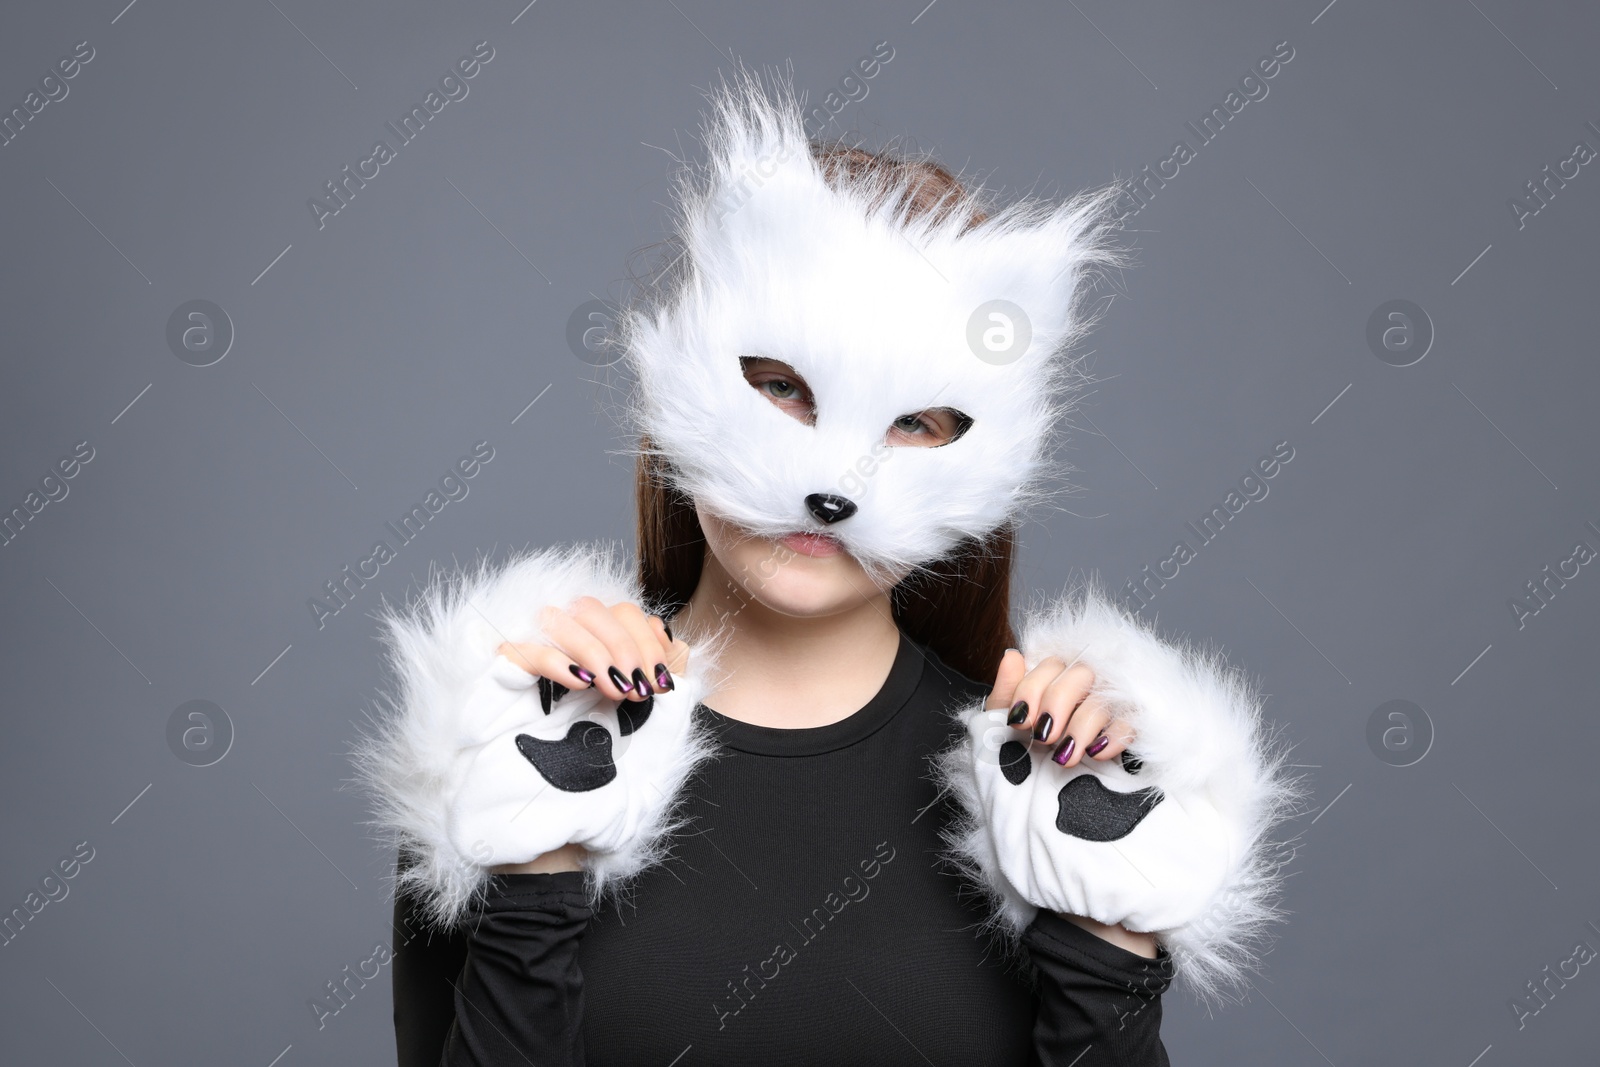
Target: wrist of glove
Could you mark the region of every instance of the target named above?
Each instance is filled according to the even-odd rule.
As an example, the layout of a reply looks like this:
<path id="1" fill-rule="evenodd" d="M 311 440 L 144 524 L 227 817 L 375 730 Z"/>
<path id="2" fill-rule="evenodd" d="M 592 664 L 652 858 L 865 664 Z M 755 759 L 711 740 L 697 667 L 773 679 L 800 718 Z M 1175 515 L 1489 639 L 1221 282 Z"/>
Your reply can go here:
<path id="1" fill-rule="evenodd" d="M 441 926 L 456 923 L 484 890 L 492 867 L 525 863 L 571 843 L 584 846 L 586 884 L 595 900 L 663 857 L 667 839 L 676 828 L 675 802 L 690 773 L 715 749 L 709 734 L 694 721 L 693 710 L 709 687 L 710 658 L 698 649 L 672 688 L 641 700 L 612 700 L 595 688 L 578 689 L 537 677 L 495 650 L 503 644 L 542 641 L 537 621 L 546 606 L 562 607 L 586 595 L 606 602 L 637 601 L 638 593 L 611 552 L 580 548 L 527 554 L 495 569 L 483 563 L 472 573 L 437 578 L 408 609 L 387 611 L 382 620 L 393 684 L 375 721 L 357 746 L 357 771 L 377 802 L 376 825 L 414 861 L 399 875 L 399 891 L 416 893 L 425 916 Z"/>
<path id="2" fill-rule="evenodd" d="M 937 758 L 938 779 L 957 797 L 963 816 L 945 833 L 951 859 L 977 881 L 989 897 L 992 924 L 1011 937 L 1019 936 L 1040 908 L 1152 934 L 1172 955 L 1175 969 L 1202 999 L 1221 998 L 1241 983 L 1255 964 L 1266 926 L 1277 917 L 1275 901 L 1280 871 L 1267 836 L 1300 795 L 1261 720 L 1259 699 L 1248 679 L 1213 653 L 1160 641 L 1145 621 L 1126 615 L 1092 584 L 1073 597 L 1028 619 L 1021 649 L 1030 666 L 1050 656 L 1094 670 L 1091 699 L 1110 712 L 1130 744 L 1119 760 L 1079 759 L 1070 770 L 1055 763 L 1048 748 L 1031 744 L 1006 722 L 1008 709 L 977 706 L 955 712 L 966 735 Z"/>

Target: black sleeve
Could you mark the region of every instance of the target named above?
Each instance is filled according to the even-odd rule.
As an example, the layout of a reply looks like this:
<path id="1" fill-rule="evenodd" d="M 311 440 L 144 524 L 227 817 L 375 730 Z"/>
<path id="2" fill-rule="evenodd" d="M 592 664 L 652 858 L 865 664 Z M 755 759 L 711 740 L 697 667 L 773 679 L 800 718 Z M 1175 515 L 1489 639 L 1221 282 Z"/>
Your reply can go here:
<path id="1" fill-rule="evenodd" d="M 466 935 L 460 930 L 427 929 L 420 920 L 414 896 L 402 892 L 396 896 L 393 924 L 393 948 L 391 966 L 393 1018 L 399 1067 L 438 1067 L 446 1039 L 454 1018 L 454 984 L 466 959 Z M 408 861 L 401 857 L 402 870 Z"/>
<path id="2" fill-rule="evenodd" d="M 1039 976 L 1040 1005 L 1033 1033 L 1036 1063 L 1047 1067 L 1170 1067 L 1160 1036 L 1161 995 L 1172 982 L 1172 957 L 1163 948 L 1154 960 L 1114 945 L 1053 912 L 1042 910 L 1022 936 Z"/>
<path id="3" fill-rule="evenodd" d="M 454 1021 L 445 1041 L 441 1067 L 583 1067 L 585 1060 L 580 1028 L 583 1008 L 582 976 L 577 964 L 579 943 L 593 912 L 587 901 L 583 871 L 548 874 L 497 875 L 490 880 L 483 906 L 472 913 L 463 929 L 465 960 L 453 989 Z"/>

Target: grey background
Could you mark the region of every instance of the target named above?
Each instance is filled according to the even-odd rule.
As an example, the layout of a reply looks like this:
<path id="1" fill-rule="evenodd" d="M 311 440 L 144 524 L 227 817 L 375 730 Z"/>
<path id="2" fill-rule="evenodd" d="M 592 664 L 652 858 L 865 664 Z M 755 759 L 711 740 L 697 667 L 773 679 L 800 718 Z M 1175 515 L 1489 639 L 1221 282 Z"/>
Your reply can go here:
<path id="1" fill-rule="evenodd" d="M 1596 567 L 1584 569 L 1520 630 L 1507 602 L 1600 524 L 1595 434 L 1595 250 L 1600 164 L 1591 163 L 1520 230 L 1506 202 L 1600 123 L 1599 13 L 1580 4 L 1171 3 L 589 3 L 200 2 L 10 6 L 0 39 L 0 105 L 9 110 L 80 39 L 97 55 L 0 156 L 5 390 L 0 398 L 0 505 L 9 510 L 82 439 L 97 455 L 0 554 L 6 624 L 0 911 L 19 906 L 56 861 L 87 840 L 95 857 L 0 953 L 0 1059 L 16 1063 L 375 1063 L 390 1060 L 388 969 L 319 1030 L 308 1001 L 388 939 L 387 855 L 367 834 L 345 753 L 381 678 L 370 610 L 440 563 L 507 546 L 631 536 L 630 464 L 609 405 L 615 377 L 567 350 L 566 320 L 585 299 L 622 297 L 629 254 L 660 237 L 672 152 L 693 151 L 703 89 L 732 64 L 786 65 L 815 101 L 882 39 L 895 54 L 831 130 L 878 146 L 894 134 L 1009 192 L 1067 193 L 1154 165 L 1279 40 L 1295 58 L 1131 223 L 1142 251 L 1091 346 L 1101 382 L 1067 451 L 1081 491 L 1025 528 L 1023 586 L 1043 594 L 1090 570 L 1118 585 L 1155 561 L 1277 441 L 1289 441 L 1295 459 L 1148 607 L 1166 631 L 1217 641 L 1261 682 L 1313 785 L 1286 900 L 1293 912 L 1248 1003 L 1211 1015 L 1170 994 L 1164 1034 L 1177 1064 L 1572 1063 L 1592 1053 L 1600 978 L 1589 965 L 1519 1031 L 1509 1000 L 1600 932 L 1600 872 L 1594 830 Z M 352 603 L 319 630 L 306 604 L 481 439 L 496 458 Z M 305 205 L 481 39 L 496 58 L 322 231 Z M 168 315 L 192 298 L 221 304 L 238 332 L 227 358 L 205 369 L 181 363 L 164 341 Z M 1397 297 L 1425 307 L 1438 334 L 1426 359 L 1396 369 L 1366 347 L 1368 315 Z M 237 734 L 225 759 L 196 769 L 167 747 L 168 717 L 193 698 L 223 706 Z M 1437 734 L 1420 764 L 1390 767 L 1366 743 L 1368 717 L 1393 698 L 1420 704 Z"/>

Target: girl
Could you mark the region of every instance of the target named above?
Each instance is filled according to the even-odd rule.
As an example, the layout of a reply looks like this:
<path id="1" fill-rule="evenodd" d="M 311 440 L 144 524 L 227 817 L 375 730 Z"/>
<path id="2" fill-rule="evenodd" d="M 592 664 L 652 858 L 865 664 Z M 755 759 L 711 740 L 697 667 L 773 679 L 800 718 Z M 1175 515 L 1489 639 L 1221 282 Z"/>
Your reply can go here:
<path id="1" fill-rule="evenodd" d="M 1292 797 L 1281 754 L 1266 742 L 1252 685 L 1216 655 L 1163 642 L 1090 583 L 1012 631 L 1009 596 L 1015 525 L 1046 472 L 1050 441 L 1079 385 L 1068 350 L 1089 326 L 1082 300 L 1098 270 L 1117 263 L 1111 187 L 1055 205 L 1029 200 L 997 209 L 936 164 L 809 142 L 795 97 L 743 75 L 713 98 L 708 165 L 679 184 L 678 258 L 652 297 L 629 311 L 620 340 L 636 376 L 638 568 L 594 547 L 537 552 L 433 584 L 411 609 L 385 619 L 397 689 L 360 762 L 402 855 L 396 904 L 395 1017 L 401 1064 L 1165 1064 L 1159 1000 L 1176 973 L 1207 997 L 1243 980 L 1277 883 L 1265 838 Z"/>

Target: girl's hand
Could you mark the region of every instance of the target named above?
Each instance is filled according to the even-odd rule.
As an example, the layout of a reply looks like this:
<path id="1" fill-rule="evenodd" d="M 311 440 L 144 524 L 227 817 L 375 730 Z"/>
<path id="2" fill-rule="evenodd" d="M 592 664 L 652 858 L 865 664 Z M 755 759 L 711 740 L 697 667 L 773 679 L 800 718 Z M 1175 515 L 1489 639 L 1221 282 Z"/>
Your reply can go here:
<path id="1" fill-rule="evenodd" d="M 567 610 L 546 607 L 539 621 L 549 643 L 501 643 L 496 652 L 531 673 L 569 689 L 595 688 L 609 699 L 641 701 L 655 694 L 675 688 L 671 675 L 686 672 L 690 649 L 684 641 L 672 639 L 663 620 L 646 614 L 636 603 L 620 602 L 608 607 L 594 597 L 581 597 Z"/>
<path id="2" fill-rule="evenodd" d="M 1133 731 L 1124 723 L 1114 719 L 1099 698 L 1091 695 L 1096 673 L 1081 661 L 1070 666 L 1057 657 L 1047 657 L 1030 670 L 1021 652 L 1012 648 L 1003 656 L 986 709 L 1009 709 L 1008 725 L 1034 742 L 1053 748 L 1052 759 L 1065 768 L 1075 767 L 1085 756 L 1104 762 L 1120 755 L 1134 739 Z"/>
<path id="3" fill-rule="evenodd" d="M 1021 652 L 1012 648 L 1004 654 L 986 709 L 1010 709 L 1007 723 L 1020 733 L 1026 732 L 1033 742 L 1055 747 L 1051 758 L 1064 769 L 1076 766 L 1085 755 L 1104 762 L 1120 755 L 1134 739 L 1133 731 L 1111 715 L 1098 698 L 1090 695 L 1096 677 L 1093 670 L 1081 662 L 1069 666 L 1057 657 L 1048 657 L 1030 671 Z M 1149 959 L 1158 957 L 1158 942 L 1153 934 L 1132 932 L 1119 925 L 1110 925 L 1082 916 L 1066 913 L 1067 920 L 1120 947 Z"/>
<path id="4" fill-rule="evenodd" d="M 566 611 L 547 607 L 539 622 L 552 643 L 502 643 L 495 651 L 532 674 L 571 689 L 594 687 L 610 699 L 640 701 L 654 694 L 675 688 L 670 675 L 686 672 L 690 649 L 684 641 L 672 639 L 662 618 L 646 615 L 638 605 L 623 601 L 608 607 L 594 597 L 582 597 Z M 526 863 L 496 865 L 489 869 L 494 874 L 556 873 L 582 870 L 588 854 L 584 847 L 570 843 Z"/>

